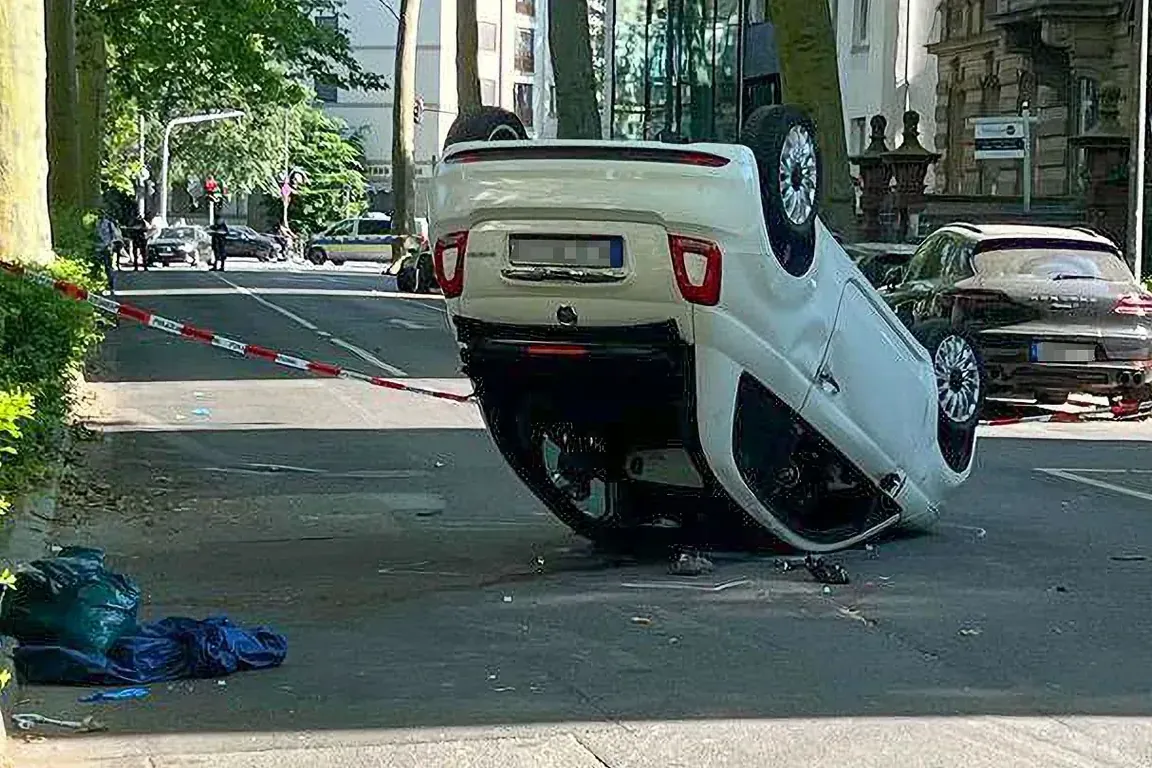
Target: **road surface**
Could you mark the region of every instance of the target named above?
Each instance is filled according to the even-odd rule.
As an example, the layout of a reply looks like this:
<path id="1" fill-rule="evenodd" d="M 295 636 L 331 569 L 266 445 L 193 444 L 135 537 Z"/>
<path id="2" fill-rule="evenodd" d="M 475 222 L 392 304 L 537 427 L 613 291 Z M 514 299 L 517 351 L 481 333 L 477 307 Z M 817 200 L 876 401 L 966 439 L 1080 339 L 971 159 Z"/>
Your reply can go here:
<path id="1" fill-rule="evenodd" d="M 95 543 L 143 587 L 143 617 L 227 615 L 241 624 L 269 624 L 289 637 L 289 660 L 280 669 L 155 687 L 144 701 L 92 707 L 73 689 L 32 688 L 20 711 L 70 718 L 92 714 L 109 727 L 104 734 L 15 744 L 18 766 L 171 768 L 190 766 L 684 766 L 1152 766 L 1152 458 L 1146 426 L 1033 425 L 989 432 L 981 444 L 978 469 L 933 536 L 887 540 L 841 556 L 853 583 L 824 590 L 802 570 L 782 571 L 771 557 L 717 552 L 715 573 L 694 580 L 669 576 L 666 562 L 606 560 L 567 533 L 519 485 L 489 442 L 474 407 L 299 374 L 125 323 L 110 334 L 94 387 L 106 404 L 105 439 L 90 458 L 118 492 L 148 499 L 142 510 L 88 513 L 82 530 L 60 534 L 58 543 Z M 213 274 L 175 269 L 121 277 L 122 298 L 165 316 L 300 356 L 467 393 L 439 298 L 399 298 L 388 279 L 363 271 L 271 268 Z"/>

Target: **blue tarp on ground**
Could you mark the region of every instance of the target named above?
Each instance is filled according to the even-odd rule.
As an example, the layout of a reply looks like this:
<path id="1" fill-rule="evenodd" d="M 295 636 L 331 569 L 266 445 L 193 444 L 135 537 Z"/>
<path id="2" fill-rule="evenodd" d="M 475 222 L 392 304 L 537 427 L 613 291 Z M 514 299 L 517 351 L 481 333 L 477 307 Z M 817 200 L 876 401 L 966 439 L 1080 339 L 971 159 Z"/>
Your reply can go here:
<path id="1" fill-rule="evenodd" d="M 105 685 L 140 684 L 191 678 L 214 678 L 240 671 L 280 666 L 287 655 L 287 638 L 264 627 L 245 629 L 220 616 L 207 619 L 170 618 L 151 624 L 137 625 L 140 591 L 129 578 L 106 570 L 101 550 L 77 547 L 63 549 L 58 557 L 36 561 L 18 569 L 16 590 L 6 592 L 0 616 L 0 632 L 16 638 L 21 643 L 13 652 L 19 678 L 26 683 L 70 685 Z"/>
<path id="2" fill-rule="evenodd" d="M 287 654 L 287 641 L 284 636 L 263 627 L 250 630 L 235 625 L 226 618 L 216 617 L 201 621 L 185 618 L 168 618 L 154 624 L 143 625 L 117 640 L 105 654 L 79 651 L 58 646 L 20 645 L 13 652 L 19 678 L 26 683 L 37 684 L 110 686 L 154 683 L 182 679 L 220 677 L 239 671 L 269 668 L 281 665 Z"/>

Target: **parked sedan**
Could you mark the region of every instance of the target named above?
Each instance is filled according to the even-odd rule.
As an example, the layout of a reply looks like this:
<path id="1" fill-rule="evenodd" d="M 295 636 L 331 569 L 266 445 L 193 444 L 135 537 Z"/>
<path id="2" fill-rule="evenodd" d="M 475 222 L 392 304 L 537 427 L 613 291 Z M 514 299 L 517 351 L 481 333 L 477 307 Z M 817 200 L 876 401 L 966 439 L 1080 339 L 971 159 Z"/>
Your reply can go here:
<path id="1" fill-rule="evenodd" d="M 272 260 L 279 247 L 271 237 L 259 233 L 247 225 L 237 225 L 229 224 L 225 251 L 228 258 L 240 257 L 255 258 L 262 262 Z"/>
<path id="2" fill-rule="evenodd" d="M 934 317 L 975 331 L 987 365 L 990 395 L 1031 397 L 1043 403 L 1063 403 L 1072 392 L 1146 399 L 1152 390 L 1152 295 L 1142 288 L 1112 241 L 1087 229 L 1030 226 L 952 224 L 937 230 L 921 244 L 906 268 L 896 268 L 880 291 L 904 322 L 912 325 Z"/>
<path id="3" fill-rule="evenodd" d="M 209 262 L 212 258 L 210 237 L 203 228 L 195 226 L 178 226 L 163 229 L 147 246 L 147 260 L 150 265 L 168 266 L 175 263 L 187 263 L 195 265 L 201 261 Z"/>

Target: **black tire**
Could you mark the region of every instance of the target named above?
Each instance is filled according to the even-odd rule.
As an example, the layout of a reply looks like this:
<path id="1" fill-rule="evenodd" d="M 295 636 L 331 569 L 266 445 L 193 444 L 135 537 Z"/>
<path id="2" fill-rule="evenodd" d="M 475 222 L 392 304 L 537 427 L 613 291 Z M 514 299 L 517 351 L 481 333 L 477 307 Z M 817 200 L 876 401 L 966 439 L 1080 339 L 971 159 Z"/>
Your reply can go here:
<path id="1" fill-rule="evenodd" d="M 402 293 L 415 293 L 417 280 L 415 267 L 409 264 L 405 264 L 399 271 L 396 276 L 397 290 Z"/>
<path id="2" fill-rule="evenodd" d="M 524 140 L 528 138 L 523 122 L 513 112 L 494 106 L 483 106 L 478 112 L 458 116 L 451 125 L 444 143 L 445 149 L 455 144 L 478 141 Z"/>
<path id="3" fill-rule="evenodd" d="M 953 470 L 960 472 L 966 469 L 972 458 L 976 429 L 983 414 L 988 382 L 987 370 L 980 350 L 972 335 L 964 330 L 953 326 L 947 320 L 928 320 L 913 327 L 911 332 L 928 351 L 937 377 L 938 393 L 938 444 L 946 461 Z"/>
<path id="4" fill-rule="evenodd" d="M 345 259 L 329 258 L 334 266 L 339 267 L 345 264 Z"/>
<path id="5" fill-rule="evenodd" d="M 803 276 L 811 267 L 815 254 L 815 225 L 822 191 L 820 187 L 822 166 L 815 124 L 801 109 L 790 105 L 776 105 L 757 108 L 745 122 L 741 141 L 752 150 L 758 166 L 762 206 L 767 235 L 774 253 L 785 270 L 795 276 Z"/>
<path id="6" fill-rule="evenodd" d="M 418 256 L 416 260 L 415 269 L 415 292 L 421 294 L 426 294 L 431 292 L 436 283 L 434 270 L 431 255 L 425 253 Z"/>
<path id="7" fill-rule="evenodd" d="M 323 265 L 327 259 L 327 256 L 325 252 L 322 248 L 313 248 L 308 253 L 307 257 L 310 262 L 317 266 Z"/>
<path id="8" fill-rule="evenodd" d="M 631 545 L 639 541 L 641 529 L 633 523 L 629 514 L 632 508 L 628 483 L 615 479 L 606 490 L 606 496 L 611 499 L 610 508 L 601 517 L 592 517 L 580 510 L 550 478 L 542 447 L 543 439 L 531 417 L 531 397 L 501 397 L 488 395 L 480 398 L 481 409 L 490 433 L 506 461 L 534 495 L 562 522 L 577 534 L 600 545 L 614 547 Z"/>
<path id="9" fill-rule="evenodd" d="M 1066 404 L 1068 399 L 1069 393 L 1065 392 L 1039 392 L 1034 395 L 1036 400 L 1039 405 L 1045 405 L 1056 406 Z"/>

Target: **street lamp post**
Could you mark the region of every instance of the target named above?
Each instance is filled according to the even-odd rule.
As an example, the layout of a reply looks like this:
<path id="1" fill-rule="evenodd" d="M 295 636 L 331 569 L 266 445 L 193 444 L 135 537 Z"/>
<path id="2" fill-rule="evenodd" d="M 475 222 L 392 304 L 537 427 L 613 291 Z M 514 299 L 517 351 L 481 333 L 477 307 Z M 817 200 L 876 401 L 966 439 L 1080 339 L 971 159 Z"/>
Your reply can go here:
<path id="1" fill-rule="evenodd" d="M 241 110 L 224 112 L 195 115 L 173 119 L 166 125 L 163 139 L 161 165 L 161 191 L 159 218 L 167 223 L 169 188 L 168 184 L 170 139 L 173 129 L 178 126 L 243 117 L 245 113 Z"/>

